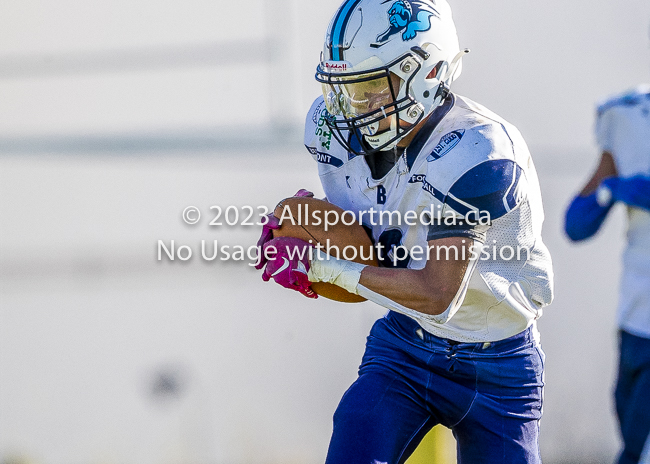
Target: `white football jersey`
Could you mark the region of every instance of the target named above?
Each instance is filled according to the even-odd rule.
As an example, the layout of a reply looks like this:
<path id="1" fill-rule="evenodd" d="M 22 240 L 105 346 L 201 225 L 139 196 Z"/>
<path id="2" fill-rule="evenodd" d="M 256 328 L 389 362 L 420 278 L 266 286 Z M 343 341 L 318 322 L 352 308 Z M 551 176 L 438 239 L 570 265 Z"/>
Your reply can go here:
<path id="1" fill-rule="evenodd" d="M 602 150 L 611 153 L 614 159 L 619 177 L 627 178 L 637 175 L 650 176 L 650 86 L 643 86 L 632 91 L 609 99 L 599 105 L 596 126 L 597 141 Z M 643 209 L 627 206 L 628 225 L 627 230 L 627 243 L 623 257 L 623 270 L 619 294 L 618 323 L 621 328 L 633 334 L 650 338 L 650 212 Z"/>
<path id="2" fill-rule="evenodd" d="M 382 179 L 373 179 L 365 158 L 347 152 L 334 138 L 325 123 L 326 112 L 322 97 L 316 99 L 307 116 L 305 130 L 305 145 L 318 164 L 320 179 L 329 201 L 355 214 L 371 233 L 373 241 L 382 247 L 381 265 L 417 269 L 425 267 L 427 241 L 454 236 L 484 243 L 480 257 L 472 262 L 473 271 L 459 292 L 460 297 L 438 322 L 409 313 L 424 329 L 437 336 L 465 342 L 484 342 L 500 340 L 519 333 L 535 323 L 552 299 L 552 271 L 550 255 L 541 238 L 543 210 L 537 175 L 527 147 L 518 130 L 485 108 L 464 97 L 451 95 L 427 120 L 393 168 Z M 432 213 L 437 219 L 454 217 L 460 220 L 431 223 L 427 219 Z M 487 213 L 491 223 L 477 224 Z M 411 254 L 395 252 L 400 245 Z"/>

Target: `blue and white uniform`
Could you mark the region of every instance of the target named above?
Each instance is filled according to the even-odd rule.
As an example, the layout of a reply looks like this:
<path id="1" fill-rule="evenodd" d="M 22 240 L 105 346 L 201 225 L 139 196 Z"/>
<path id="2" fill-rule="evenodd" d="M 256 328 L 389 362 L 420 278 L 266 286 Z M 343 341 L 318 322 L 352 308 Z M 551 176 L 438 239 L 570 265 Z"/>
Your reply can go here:
<path id="1" fill-rule="evenodd" d="M 627 212 L 627 241 L 623 256 L 623 269 L 620 284 L 617 318 L 620 331 L 620 355 L 618 379 L 615 394 L 617 412 L 624 444 L 618 463 L 623 464 L 650 463 L 650 209 L 645 207 L 650 201 L 650 86 L 642 86 L 624 94 L 608 99 L 599 105 L 597 114 L 596 133 L 600 149 L 611 154 L 615 163 L 618 177 L 630 192 L 626 192 L 626 196 L 634 196 L 634 201 L 621 200 L 625 205 Z"/>
<path id="2" fill-rule="evenodd" d="M 600 104 L 597 111 L 596 133 L 597 141 L 601 151 L 612 154 L 619 178 L 629 178 L 640 175 L 650 178 L 650 86 L 638 88 L 621 96 L 614 97 Z M 650 211 L 642 208 L 626 205 L 628 219 L 627 230 L 627 241 L 623 256 L 623 272 L 619 294 L 618 323 L 620 328 L 634 335 L 650 339 Z"/>
<path id="3" fill-rule="evenodd" d="M 416 318 L 425 330 L 437 336 L 463 342 L 486 342 L 505 339 L 533 326 L 552 299 L 552 270 L 550 256 L 540 237 L 544 216 L 538 178 L 528 149 L 518 130 L 485 108 L 464 97 L 451 96 L 429 119 L 413 140 L 395 166 L 382 179 L 373 179 L 364 157 L 351 155 L 331 138 L 323 117 L 325 109 L 322 97 L 314 102 L 306 121 L 305 144 L 318 164 L 321 182 L 329 201 L 358 215 L 372 232 L 373 241 L 384 245 L 383 264 L 391 266 L 395 263 L 386 256 L 393 246 L 403 245 L 407 250 L 427 249 L 427 241 L 457 235 L 483 243 L 481 257 L 471 264 L 472 270 L 453 305 L 441 316 L 427 318 L 415 312 L 407 314 Z M 419 219 L 423 211 L 440 212 L 441 217 L 458 216 L 456 226 L 431 227 Z M 424 268 L 427 254 L 415 253 L 397 261 L 397 267 Z M 368 212 L 372 207 L 375 211 L 398 212 L 391 226 L 386 215 L 375 214 L 373 226 Z M 463 220 L 470 210 L 479 212 L 467 216 L 471 223 L 490 216 L 490 227 L 472 226 Z M 404 219 L 410 211 L 415 212 L 417 226 L 409 226 Z M 401 225 L 396 224 L 398 216 L 402 218 Z"/>
<path id="4" fill-rule="evenodd" d="M 384 246 L 383 266 L 423 269 L 427 260 L 419 250 L 426 250 L 428 241 L 449 237 L 460 237 L 483 246 L 480 258 L 472 259 L 456 298 L 443 314 L 434 317 L 392 304 L 388 299 L 383 305 L 392 309 L 371 331 L 357 381 L 346 392 L 334 416 L 334 429 L 326 464 L 402 464 L 430 428 L 439 423 L 451 428 L 458 442 L 459 463 L 541 462 L 538 445 L 538 424 L 541 416 L 544 356 L 539 344 L 536 321 L 553 298 L 553 280 L 550 256 L 541 239 L 543 211 L 537 176 L 529 151 L 517 129 L 483 107 L 462 96 L 450 95 L 429 117 L 391 170 L 378 180 L 373 178 L 365 157 L 351 154 L 334 140 L 325 122 L 325 107 L 322 96 L 315 101 L 306 118 L 305 145 L 318 164 L 320 179 L 329 201 L 360 216 L 376 244 Z M 430 224 L 418 218 L 425 211 L 441 212 L 441 217 L 457 217 L 458 222 Z M 387 216 L 370 218 L 368 211 L 399 212 L 403 222 L 389 224 Z M 471 211 L 490 215 L 490 224 L 479 223 Z M 409 256 L 392 254 L 400 244 L 410 251 Z M 415 212 L 415 225 L 407 225 L 405 219 L 408 212 Z"/>

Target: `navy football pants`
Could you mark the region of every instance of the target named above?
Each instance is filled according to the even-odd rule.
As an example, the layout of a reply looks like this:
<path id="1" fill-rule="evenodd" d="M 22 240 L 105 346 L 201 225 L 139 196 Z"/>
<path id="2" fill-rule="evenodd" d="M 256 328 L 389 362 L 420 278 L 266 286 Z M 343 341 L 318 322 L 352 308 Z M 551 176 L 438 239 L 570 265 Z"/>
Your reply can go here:
<path id="1" fill-rule="evenodd" d="M 357 380 L 344 395 L 334 415 L 334 427 L 326 464 L 402 464 L 415 449 L 425 434 L 437 423 L 452 429 L 458 443 L 458 464 L 506 464 L 541 463 L 538 444 L 538 426 L 541 415 L 543 379 L 543 353 L 532 337 L 530 329 L 508 339 L 490 343 L 458 343 L 436 337 L 421 329 L 413 319 L 390 311 L 387 316 L 377 321 L 371 330 Z"/>
<path id="2" fill-rule="evenodd" d="M 615 392 L 616 409 L 624 444 L 624 448 L 618 460 L 618 464 L 635 464 L 639 462 L 646 443 L 650 443 L 649 435 L 650 431 L 650 339 L 638 337 L 621 330 L 620 335 L 620 355 L 618 380 Z"/>

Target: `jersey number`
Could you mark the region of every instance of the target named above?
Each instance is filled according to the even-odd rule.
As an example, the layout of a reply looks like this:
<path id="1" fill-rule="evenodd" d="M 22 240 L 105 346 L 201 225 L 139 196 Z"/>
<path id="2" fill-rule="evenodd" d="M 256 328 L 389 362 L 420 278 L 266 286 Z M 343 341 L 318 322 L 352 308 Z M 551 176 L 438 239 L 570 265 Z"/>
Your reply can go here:
<path id="1" fill-rule="evenodd" d="M 380 266 L 384 267 L 399 268 L 407 268 L 410 261 L 410 257 L 408 251 L 400 245 L 403 237 L 402 232 L 398 229 L 391 229 L 383 232 L 377 241 L 377 244 L 381 244 L 379 258 Z"/>
<path id="2" fill-rule="evenodd" d="M 378 185 L 377 188 L 377 204 L 381 204 L 382 205 L 386 203 L 386 191 L 385 187 L 382 186 L 384 185 Z"/>

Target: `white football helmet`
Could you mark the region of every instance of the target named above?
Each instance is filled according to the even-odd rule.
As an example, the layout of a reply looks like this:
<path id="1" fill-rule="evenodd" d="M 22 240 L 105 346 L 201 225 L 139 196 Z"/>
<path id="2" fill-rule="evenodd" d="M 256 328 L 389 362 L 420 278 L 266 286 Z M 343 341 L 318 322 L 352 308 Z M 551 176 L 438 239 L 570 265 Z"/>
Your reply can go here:
<path id="1" fill-rule="evenodd" d="M 338 142 L 353 153 L 367 155 L 392 148 L 420 122 L 442 103 L 448 94 L 451 82 L 461 74 L 461 57 L 470 50 L 460 51 L 457 35 L 450 8 L 446 0 L 345 0 L 333 17 L 328 28 L 320 63 L 315 77 L 322 85 L 327 110 L 330 115 L 328 124 Z"/>

